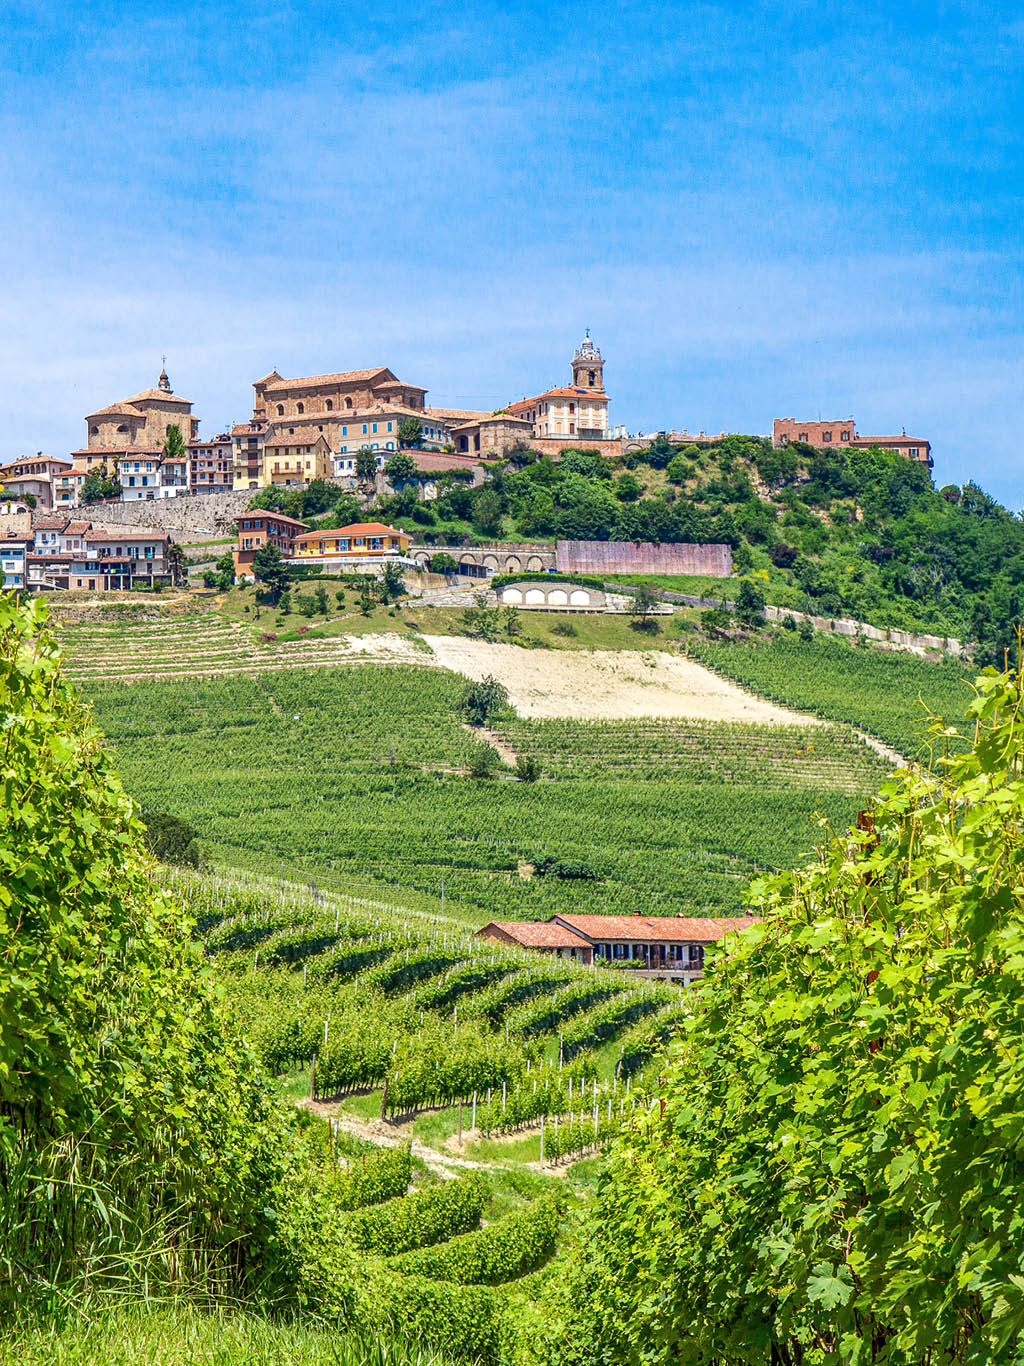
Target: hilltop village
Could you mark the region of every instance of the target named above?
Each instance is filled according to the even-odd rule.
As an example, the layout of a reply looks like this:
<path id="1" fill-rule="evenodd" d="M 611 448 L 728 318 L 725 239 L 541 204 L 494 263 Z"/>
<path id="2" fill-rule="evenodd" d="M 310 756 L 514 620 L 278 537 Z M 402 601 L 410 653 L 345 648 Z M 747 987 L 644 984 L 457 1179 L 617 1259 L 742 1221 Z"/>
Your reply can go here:
<path id="1" fill-rule="evenodd" d="M 0 465 L 0 566 L 5 589 L 121 591 L 178 583 L 183 576 L 183 557 L 175 553 L 175 525 L 188 525 L 183 499 L 206 508 L 198 520 L 236 526 L 235 572 L 247 575 L 255 550 L 270 542 L 286 557 L 375 571 L 388 558 L 407 559 L 413 536 L 378 520 L 354 520 L 325 538 L 272 502 L 263 504 L 277 518 L 241 516 L 265 489 L 300 490 L 330 484 L 369 504 L 375 495 L 414 485 L 422 498 L 455 481 L 476 487 L 508 463 L 515 467 L 526 455 L 559 461 L 571 451 L 621 464 L 659 442 L 698 450 L 726 436 L 672 430 L 646 435 L 612 424 L 603 355 L 587 333 L 572 355 L 568 382 L 491 412 L 431 406 L 424 387 L 403 381 L 385 366 L 286 379 L 275 370 L 254 382 L 252 417 L 205 439 L 191 401 L 175 392 L 164 367 L 155 386 L 87 413 L 85 443 L 65 455 L 34 454 Z M 861 436 L 852 418 L 813 422 L 776 418 L 770 440 L 775 449 L 885 449 L 931 468 L 931 442 L 914 436 Z M 589 566 L 568 554 L 557 564 L 548 548 L 516 546 L 506 553 L 460 554 L 455 567 L 460 574 L 485 578 L 496 570 L 584 569 Z M 675 556 L 645 557 L 638 534 L 632 555 L 617 551 L 600 562 L 606 571 L 635 568 L 671 572 L 715 572 L 693 545 Z M 145 507 L 174 499 L 181 517 L 145 517 Z M 432 556 L 421 546 L 409 563 L 424 566 Z"/>

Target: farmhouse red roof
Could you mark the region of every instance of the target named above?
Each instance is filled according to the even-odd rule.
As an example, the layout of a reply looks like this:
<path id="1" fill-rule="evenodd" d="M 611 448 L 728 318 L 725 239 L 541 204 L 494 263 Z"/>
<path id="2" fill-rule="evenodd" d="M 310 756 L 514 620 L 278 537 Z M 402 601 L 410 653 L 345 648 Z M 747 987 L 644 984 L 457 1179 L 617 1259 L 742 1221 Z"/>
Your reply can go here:
<path id="1" fill-rule="evenodd" d="M 554 920 L 576 930 L 579 934 L 593 940 L 620 940 L 626 942 L 679 942 L 686 941 L 715 942 L 729 932 L 746 929 L 757 922 L 754 917 L 695 918 L 676 916 L 653 917 L 610 915 L 572 915 L 557 915 Z"/>
<path id="2" fill-rule="evenodd" d="M 531 948 L 553 948 L 570 947 L 577 948 L 587 945 L 582 936 L 554 922 L 513 922 L 491 921 L 478 932 L 479 936 L 492 928 L 500 931 L 523 946 Z"/>

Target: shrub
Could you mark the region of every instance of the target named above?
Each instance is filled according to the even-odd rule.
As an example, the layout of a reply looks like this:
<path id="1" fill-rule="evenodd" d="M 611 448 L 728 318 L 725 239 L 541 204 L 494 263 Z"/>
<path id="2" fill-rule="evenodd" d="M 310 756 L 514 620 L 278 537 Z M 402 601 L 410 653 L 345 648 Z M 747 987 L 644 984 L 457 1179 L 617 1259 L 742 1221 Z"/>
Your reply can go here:
<path id="1" fill-rule="evenodd" d="M 355 1211 L 345 1227 L 345 1237 L 355 1248 L 383 1255 L 392 1255 L 438 1243 L 478 1226 L 487 1190 L 478 1176 L 472 1175 L 462 1179 L 446 1182 L 367 1209 Z"/>
<path id="2" fill-rule="evenodd" d="M 520 781 L 531 783 L 537 781 L 541 775 L 541 767 L 538 760 L 533 756 L 525 756 L 519 755 L 516 761 L 516 773 Z"/>
<path id="3" fill-rule="evenodd" d="M 486 676 L 482 681 L 469 683 L 463 694 L 461 705 L 465 719 L 473 726 L 484 726 L 509 709 L 509 696 L 506 688 L 492 676 Z"/>
<path id="4" fill-rule="evenodd" d="M 470 750 L 468 766 L 470 776 L 476 779 L 488 779 L 492 777 L 500 765 L 500 757 L 495 749 L 491 745 L 481 742 L 474 743 Z"/>
<path id="5" fill-rule="evenodd" d="M 575 624 L 570 621 L 559 621 L 551 626 L 551 633 L 563 637 L 571 638 L 577 636 L 578 632 Z"/>
<path id="6" fill-rule="evenodd" d="M 799 638 L 803 641 L 808 642 L 814 638 L 815 632 L 813 624 L 808 617 L 804 617 L 800 622 L 797 629 Z"/>
<path id="7" fill-rule="evenodd" d="M 144 839 L 146 846 L 156 859 L 162 862 L 198 868 L 200 864 L 200 852 L 193 827 L 179 817 L 143 807 L 140 816 L 144 830 Z"/>
<path id="8" fill-rule="evenodd" d="M 458 564 L 454 557 L 446 552 L 439 552 L 432 556 L 429 565 L 430 572 L 438 574 L 449 575 L 458 573 Z"/>
<path id="9" fill-rule="evenodd" d="M 552 1255 L 561 1220 L 558 1203 L 551 1198 L 539 1200 L 532 1208 L 511 1214 L 484 1229 L 464 1234 L 440 1245 L 410 1251 L 390 1259 L 390 1266 L 404 1274 L 416 1274 L 456 1284 L 497 1284 L 517 1278 L 539 1266 Z"/>

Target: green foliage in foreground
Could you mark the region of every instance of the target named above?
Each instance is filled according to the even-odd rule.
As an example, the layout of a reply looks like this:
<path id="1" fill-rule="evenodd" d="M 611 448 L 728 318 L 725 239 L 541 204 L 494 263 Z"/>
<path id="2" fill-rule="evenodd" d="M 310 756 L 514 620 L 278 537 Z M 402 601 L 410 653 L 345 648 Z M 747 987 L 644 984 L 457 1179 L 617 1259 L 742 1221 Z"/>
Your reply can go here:
<path id="1" fill-rule="evenodd" d="M 6 736 L 0 754 L 5 819 L 0 824 L 0 933 L 5 943 L 0 989 L 0 1307 L 83 1279 L 147 1277 L 150 1282 L 250 1278 L 270 1268 L 265 1186 L 272 1177 L 282 1121 L 255 1058 L 231 1034 L 215 987 L 189 940 L 190 924 L 179 909 L 155 895 L 146 874 L 141 827 L 102 752 L 88 714 L 61 676 L 56 646 L 43 629 L 44 608 L 0 595 L 0 708 Z"/>
<path id="2" fill-rule="evenodd" d="M 981 729 L 974 750 L 942 763 L 939 774 L 909 770 L 890 782 L 873 813 L 873 829 L 834 838 L 814 866 L 755 886 L 752 901 L 765 920 L 711 960 L 696 1010 L 685 1023 L 665 1078 L 664 1099 L 620 1141 L 602 1187 L 599 1212 L 581 1249 L 568 1320 L 581 1325 L 572 1361 L 594 1363 L 878 1363 L 907 1366 L 1018 1361 L 1024 1333 L 1024 891 L 1024 678 L 984 675 L 970 713 Z"/>
<path id="3" fill-rule="evenodd" d="M 337 1329 L 289 1321 L 276 1322 L 258 1315 L 241 1313 L 204 1313 L 185 1303 L 169 1307 L 142 1306 L 108 1307 L 82 1306 L 82 1312 L 59 1322 L 22 1322 L 0 1334 L 0 1362 L 5 1366 L 136 1366 L 445 1366 L 444 1360 L 424 1347 L 404 1347 L 394 1339 L 377 1334 L 340 1333 Z"/>

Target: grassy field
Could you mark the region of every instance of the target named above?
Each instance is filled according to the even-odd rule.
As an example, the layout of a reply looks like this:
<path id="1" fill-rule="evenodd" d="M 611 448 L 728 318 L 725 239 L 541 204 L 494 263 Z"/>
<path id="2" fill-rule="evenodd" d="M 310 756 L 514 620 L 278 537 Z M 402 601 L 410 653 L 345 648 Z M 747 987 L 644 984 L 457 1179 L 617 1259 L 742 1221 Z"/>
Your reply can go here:
<path id="1" fill-rule="evenodd" d="M 127 684 L 89 682 L 95 711 L 130 790 L 143 804 L 187 818 L 216 860 L 275 873 L 299 869 L 331 886 L 395 886 L 439 900 L 443 881 L 448 905 L 480 923 L 490 918 L 540 918 L 571 908 L 694 914 L 735 911 L 748 878 L 760 869 L 790 866 L 809 856 L 819 810 L 837 824 L 848 822 L 885 775 L 880 761 L 841 727 L 773 728 L 689 722 L 509 722 L 502 733 L 518 754 L 536 754 L 544 772 L 539 783 L 521 783 L 504 770 L 487 782 L 466 774 L 477 741 L 460 722 L 460 677 L 440 670 L 372 665 L 345 669 L 287 669 L 261 676 Z"/>

